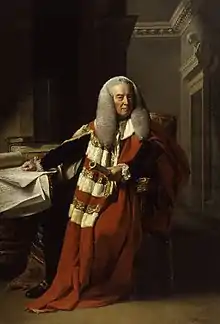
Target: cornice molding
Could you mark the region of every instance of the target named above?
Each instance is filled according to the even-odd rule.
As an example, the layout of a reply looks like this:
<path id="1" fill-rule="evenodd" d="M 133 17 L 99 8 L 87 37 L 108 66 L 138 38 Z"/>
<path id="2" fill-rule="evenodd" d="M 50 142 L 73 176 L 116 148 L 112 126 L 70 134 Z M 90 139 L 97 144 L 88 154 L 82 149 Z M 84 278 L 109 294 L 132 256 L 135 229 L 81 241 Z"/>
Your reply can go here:
<path id="1" fill-rule="evenodd" d="M 133 33 L 133 37 L 151 37 L 155 38 L 156 37 L 174 37 L 178 36 L 178 34 L 172 27 L 169 22 L 154 22 L 150 23 L 146 22 L 138 22 L 135 27 Z"/>
<path id="2" fill-rule="evenodd" d="M 153 38 L 158 37 L 179 37 L 185 30 L 189 25 L 192 19 L 192 15 L 191 2 L 190 0 L 185 0 L 180 3 L 173 14 L 169 22 L 138 22 L 135 27 L 133 33 L 133 37 L 149 37 Z"/>

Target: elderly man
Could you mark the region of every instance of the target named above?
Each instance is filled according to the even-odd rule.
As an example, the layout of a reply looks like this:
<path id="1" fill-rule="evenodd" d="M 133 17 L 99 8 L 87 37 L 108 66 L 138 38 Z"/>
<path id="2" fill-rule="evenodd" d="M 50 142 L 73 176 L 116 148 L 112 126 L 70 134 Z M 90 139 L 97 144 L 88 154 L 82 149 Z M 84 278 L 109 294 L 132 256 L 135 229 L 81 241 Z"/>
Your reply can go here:
<path id="1" fill-rule="evenodd" d="M 126 77 L 114 77 L 107 82 L 100 91 L 97 110 L 96 119 L 76 132 L 71 139 L 66 141 L 58 148 L 50 152 L 40 161 L 34 164 L 26 163 L 24 169 L 29 170 L 34 168 L 47 169 L 60 165 L 68 164 L 71 168 L 73 175 L 77 173 L 77 184 L 69 210 L 69 220 L 56 276 L 50 288 L 39 298 L 28 305 L 27 309 L 36 312 L 46 312 L 56 310 L 72 310 L 77 307 L 97 307 L 107 305 L 118 301 L 128 296 L 132 290 L 134 258 L 140 245 L 143 229 L 149 231 L 153 229 L 168 230 L 170 225 L 170 214 L 179 186 L 189 174 L 188 165 L 183 152 L 178 145 L 164 135 L 161 129 L 150 121 L 149 115 L 142 98 L 135 84 Z M 145 213 L 141 216 L 137 191 L 141 191 L 145 202 Z"/>

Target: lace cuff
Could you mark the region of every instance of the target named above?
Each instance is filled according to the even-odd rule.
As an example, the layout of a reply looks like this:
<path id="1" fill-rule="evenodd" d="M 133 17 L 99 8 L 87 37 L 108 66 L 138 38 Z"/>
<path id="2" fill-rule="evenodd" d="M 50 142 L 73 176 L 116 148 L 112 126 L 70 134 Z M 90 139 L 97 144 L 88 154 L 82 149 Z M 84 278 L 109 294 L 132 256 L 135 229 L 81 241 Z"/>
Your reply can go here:
<path id="1" fill-rule="evenodd" d="M 34 163 L 36 167 L 36 171 L 41 172 L 45 171 L 44 170 L 41 164 L 41 160 L 40 159 L 35 157 L 34 159 Z"/>
<path id="2" fill-rule="evenodd" d="M 131 176 L 129 168 L 130 167 L 126 164 L 119 164 L 120 167 L 121 165 L 122 173 L 122 181 L 124 182 L 130 180 Z"/>

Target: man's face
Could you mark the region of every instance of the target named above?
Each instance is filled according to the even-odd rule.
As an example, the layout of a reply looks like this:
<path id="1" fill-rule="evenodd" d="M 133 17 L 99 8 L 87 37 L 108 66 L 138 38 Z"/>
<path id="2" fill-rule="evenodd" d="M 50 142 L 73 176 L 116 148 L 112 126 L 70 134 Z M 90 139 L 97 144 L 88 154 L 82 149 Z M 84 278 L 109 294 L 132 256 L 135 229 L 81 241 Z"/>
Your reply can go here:
<path id="1" fill-rule="evenodd" d="M 124 83 L 122 83 L 117 85 L 112 88 L 113 100 L 114 100 L 115 108 L 117 113 L 120 117 L 124 118 L 128 117 L 131 113 L 133 109 L 133 95 L 132 86 L 128 84 Z"/>

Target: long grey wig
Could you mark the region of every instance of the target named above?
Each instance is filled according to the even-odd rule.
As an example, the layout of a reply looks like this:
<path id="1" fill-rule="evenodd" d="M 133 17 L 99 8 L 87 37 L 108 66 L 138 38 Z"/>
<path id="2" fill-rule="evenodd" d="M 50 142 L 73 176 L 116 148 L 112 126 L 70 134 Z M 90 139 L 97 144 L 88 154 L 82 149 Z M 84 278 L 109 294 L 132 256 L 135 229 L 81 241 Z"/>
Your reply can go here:
<path id="1" fill-rule="evenodd" d="M 133 110 L 130 117 L 135 133 L 138 137 L 141 140 L 148 137 L 149 132 L 149 128 L 150 120 L 149 113 L 146 107 L 145 103 L 141 94 L 134 82 L 126 77 L 122 76 L 117 76 L 107 81 L 103 86 L 99 94 L 97 107 L 95 127 L 96 129 L 96 134 L 100 142 L 105 146 L 111 146 L 114 141 L 117 128 L 117 115 L 113 100 L 112 87 L 122 83 L 130 84 L 132 86 L 134 97 L 134 105 Z"/>

